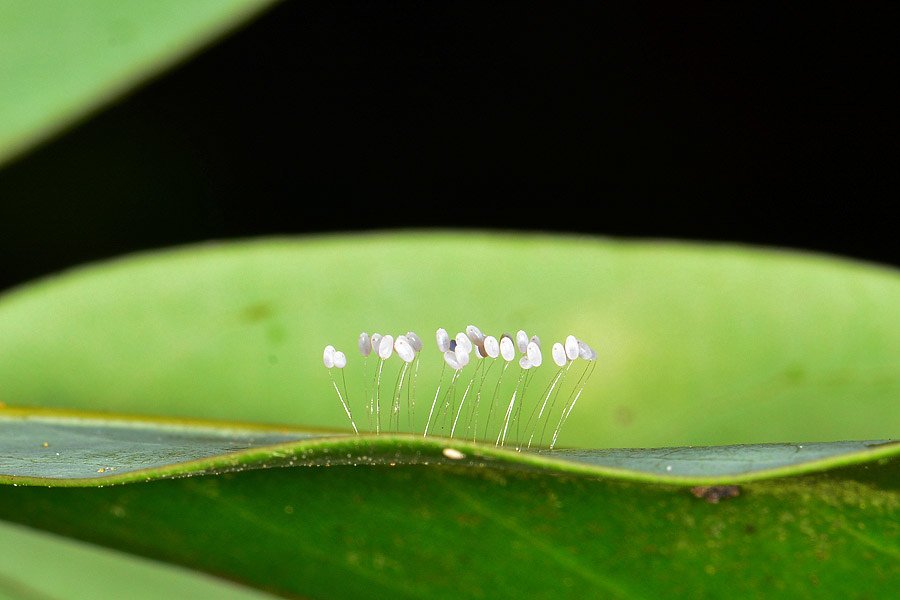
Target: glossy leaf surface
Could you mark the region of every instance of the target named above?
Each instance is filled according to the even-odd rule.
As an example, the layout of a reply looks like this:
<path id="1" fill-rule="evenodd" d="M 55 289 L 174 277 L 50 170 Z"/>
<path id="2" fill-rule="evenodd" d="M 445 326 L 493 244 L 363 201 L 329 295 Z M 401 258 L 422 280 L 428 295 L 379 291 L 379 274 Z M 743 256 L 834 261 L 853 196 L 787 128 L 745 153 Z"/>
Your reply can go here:
<path id="1" fill-rule="evenodd" d="M 797 463 L 797 447 L 669 449 L 669 460 L 680 466 L 690 454 L 708 464 L 723 456 L 728 464 L 762 453 L 788 467 L 777 476 L 765 471 L 727 475 L 728 467 L 704 467 L 718 475 L 694 479 L 666 474 L 647 474 L 643 458 L 659 459 L 659 452 L 632 450 L 628 459 L 619 454 L 617 470 L 570 461 L 566 453 L 531 455 L 439 439 L 352 436 L 313 438 L 266 447 L 235 449 L 229 454 L 181 463 L 180 478 L 155 478 L 174 473 L 165 466 L 74 481 L 5 477 L 0 490 L 0 518 L 202 570 L 286 596 L 307 597 L 630 597 L 750 595 L 789 597 L 816 589 L 831 597 L 890 594 L 900 578 L 900 498 L 897 487 L 899 444 L 844 444 L 832 449 L 816 448 L 817 460 Z M 184 458 L 194 436 L 201 451 L 209 450 L 210 427 L 179 426 L 177 438 L 170 426 L 138 421 L 128 428 L 112 422 L 109 435 L 121 444 L 116 455 L 125 461 L 160 450 L 145 447 L 150 430 L 161 428 L 161 446 L 171 443 L 173 455 Z M 88 427 L 94 438 L 104 438 L 102 421 L 56 420 L 57 440 Z M 28 427 L 46 435 L 43 419 L 4 418 L 4 429 L 18 427 L 20 444 Z M 2 454 L 26 456 L 52 450 L 41 445 L 5 444 Z M 234 442 L 261 434 L 230 429 L 222 433 Z M 746 568 L 748 560 L 766 569 Z M 628 472 L 632 460 L 642 468 Z"/>

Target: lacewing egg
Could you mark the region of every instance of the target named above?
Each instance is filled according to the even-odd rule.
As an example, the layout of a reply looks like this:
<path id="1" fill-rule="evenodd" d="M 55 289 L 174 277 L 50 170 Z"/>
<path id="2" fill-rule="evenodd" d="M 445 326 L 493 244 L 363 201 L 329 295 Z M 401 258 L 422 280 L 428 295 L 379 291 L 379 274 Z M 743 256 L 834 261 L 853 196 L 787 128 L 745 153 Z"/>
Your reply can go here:
<path id="1" fill-rule="evenodd" d="M 324 350 L 323 355 L 323 360 L 325 367 L 331 369 L 334 365 L 334 360 L 335 348 L 331 345 L 327 345 Z"/>

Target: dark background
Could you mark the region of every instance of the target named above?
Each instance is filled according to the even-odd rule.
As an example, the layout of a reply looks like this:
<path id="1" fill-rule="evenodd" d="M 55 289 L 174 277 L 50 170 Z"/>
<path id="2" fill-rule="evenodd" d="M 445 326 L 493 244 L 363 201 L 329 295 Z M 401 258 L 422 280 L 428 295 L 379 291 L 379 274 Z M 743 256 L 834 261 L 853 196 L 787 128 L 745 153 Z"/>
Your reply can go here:
<path id="1" fill-rule="evenodd" d="M 848 3 L 839 7 L 688 8 L 678 3 L 656 8 L 547 3 L 539 8 L 517 4 L 291 2 L 277 6 L 250 25 L 0 171 L 0 289 L 73 265 L 126 252 L 216 238 L 396 227 L 481 227 L 583 232 L 632 237 L 671 237 L 773 245 L 831 253 L 900 266 L 900 247 L 891 210 L 899 198 L 897 182 L 897 14 L 891 5 Z"/>

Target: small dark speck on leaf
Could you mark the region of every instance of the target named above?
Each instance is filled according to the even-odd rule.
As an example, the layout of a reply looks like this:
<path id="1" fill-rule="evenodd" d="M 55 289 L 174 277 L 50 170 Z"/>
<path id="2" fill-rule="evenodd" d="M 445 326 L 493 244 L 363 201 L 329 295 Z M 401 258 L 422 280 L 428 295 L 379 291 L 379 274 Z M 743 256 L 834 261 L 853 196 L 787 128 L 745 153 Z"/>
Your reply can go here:
<path id="1" fill-rule="evenodd" d="M 896 440 L 888 440 L 890 441 L 871 443 L 866 443 L 866 447 L 870 448 L 883 446 L 900 445 L 900 441 Z"/>
<path id="2" fill-rule="evenodd" d="M 691 492 L 695 497 L 704 499 L 710 503 L 719 503 L 720 500 L 727 499 L 740 495 L 740 487 L 735 485 L 725 485 L 723 486 L 697 486 L 691 488 Z"/>

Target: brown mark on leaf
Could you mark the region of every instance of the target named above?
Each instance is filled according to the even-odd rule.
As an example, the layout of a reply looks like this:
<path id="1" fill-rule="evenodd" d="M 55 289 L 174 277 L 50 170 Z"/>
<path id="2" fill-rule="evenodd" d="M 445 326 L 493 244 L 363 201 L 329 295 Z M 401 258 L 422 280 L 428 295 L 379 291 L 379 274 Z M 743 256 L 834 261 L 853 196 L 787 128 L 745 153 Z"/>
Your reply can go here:
<path id="1" fill-rule="evenodd" d="M 724 485 L 722 486 L 697 486 L 691 488 L 691 492 L 695 497 L 704 499 L 710 503 L 718 503 L 722 500 L 737 497 L 740 493 L 740 487 L 736 485 Z"/>
<path id="2" fill-rule="evenodd" d="M 270 304 L 263 302 L 256 303 L 246 306 L 240 311 L 240 318 L 247 322 L 258 322 L 264 320 L 269 317 L 275 312 L 273 308 Z"/>
<path id="3" fill-rule="evenodd" d="M 631 425 L 634 420 L 634 414 L 631 408 L 621 405 L 614 410 L 614 417 L 617 423 L 626 427 Z"/>

